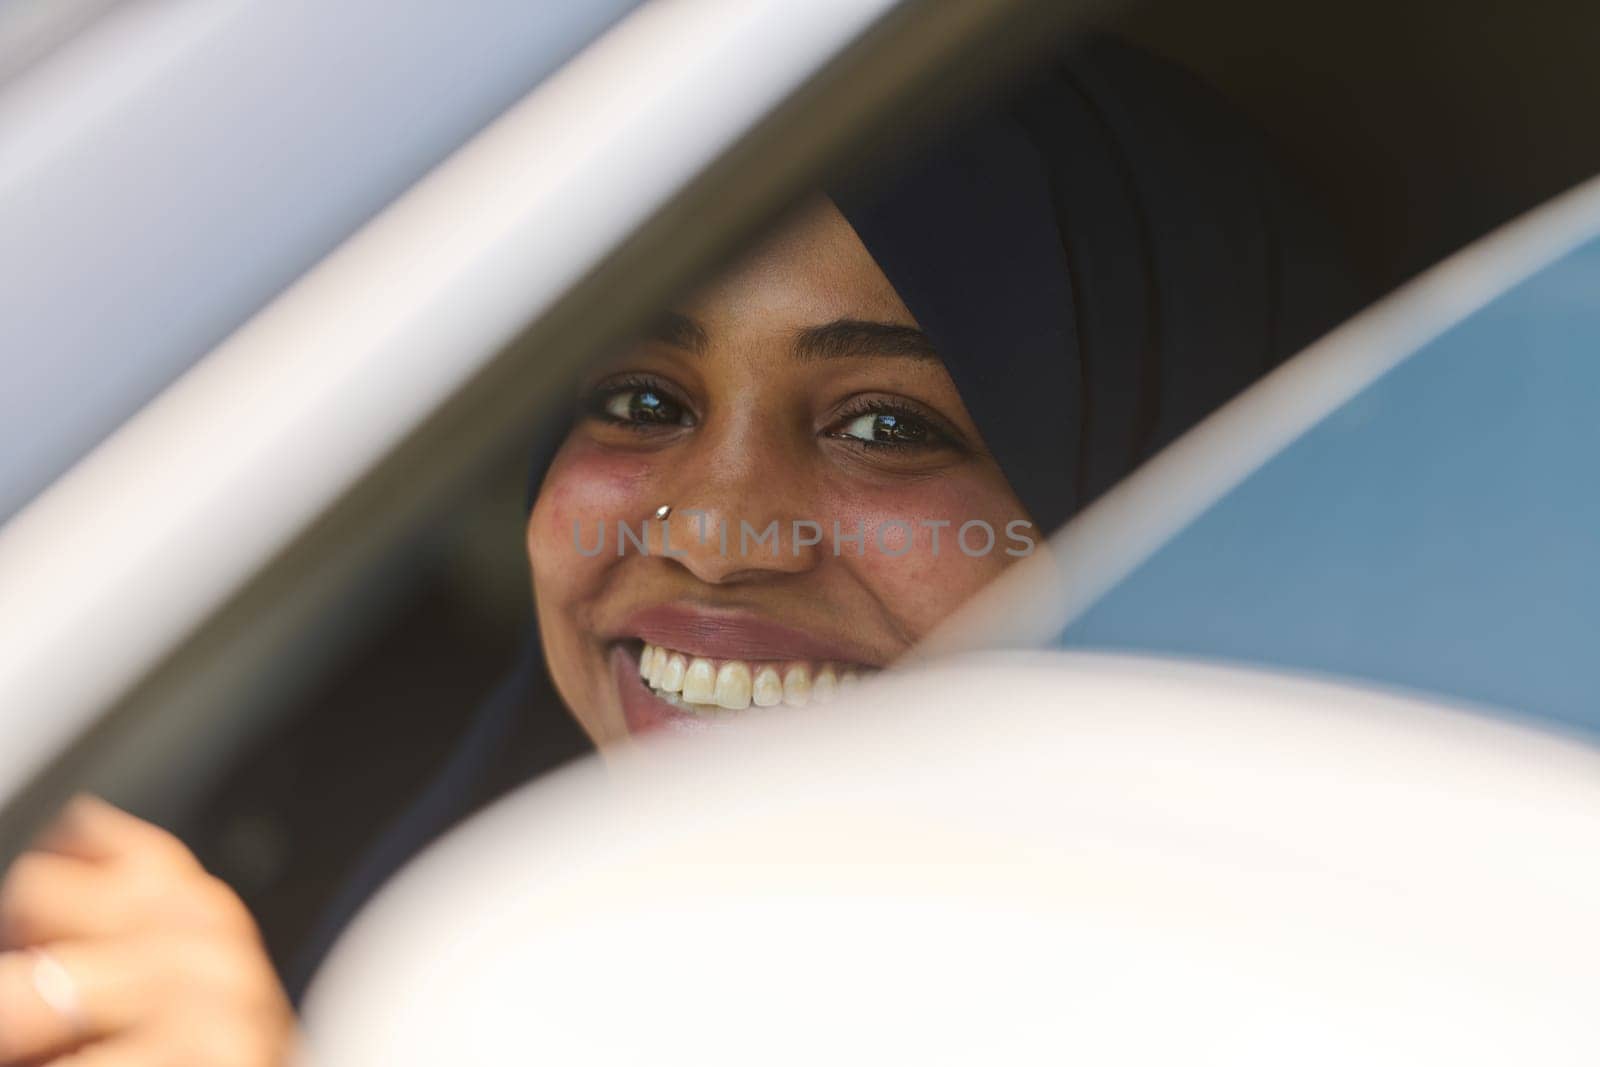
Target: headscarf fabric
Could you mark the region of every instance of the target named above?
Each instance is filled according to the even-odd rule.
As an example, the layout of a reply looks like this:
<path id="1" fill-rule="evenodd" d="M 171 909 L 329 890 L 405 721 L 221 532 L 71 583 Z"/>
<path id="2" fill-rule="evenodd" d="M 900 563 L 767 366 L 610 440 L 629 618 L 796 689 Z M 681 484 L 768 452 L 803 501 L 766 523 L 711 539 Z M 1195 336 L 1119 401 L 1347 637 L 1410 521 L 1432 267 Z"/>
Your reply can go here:
<path id="1" fill-rule="evenodd" d="M 1109 39 L 1091 37 L 1003 104 L 937 139 L 933 149 L 884 179 L 834 191 L 833 198 L 939 352 L 980 431 L 1038 527 L 1049 533 L 1174 438 L 1354 310 L 1356 292 L 1334 229 L 1287 178 L 1260 141 L 1206 86 L 1175 67 Z"/>

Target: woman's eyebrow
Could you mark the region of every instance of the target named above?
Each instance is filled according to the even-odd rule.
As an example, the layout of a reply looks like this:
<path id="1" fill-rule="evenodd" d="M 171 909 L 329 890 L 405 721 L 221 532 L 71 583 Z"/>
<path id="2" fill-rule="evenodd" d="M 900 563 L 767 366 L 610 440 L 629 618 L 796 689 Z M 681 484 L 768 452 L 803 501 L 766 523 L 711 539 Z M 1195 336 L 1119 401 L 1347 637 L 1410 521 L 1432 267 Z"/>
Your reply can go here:
<path id="1" fill-rule="evenodd" d="M 796 358 L 804 361 L 861 356 L 907 357 L 936 360 L 940 358 L 930 338 L 916 327 L 892 323 L 851 319 L 840 319 L 829 323 L 799 330 L 794 340 L 793 351 Z"/>
<path id="2" fill-rule="evenodd" d="M 709 335 L 698 322 L 686 315 L 669 311 L 662 314 L 654 321 L 648 333 L 649 339 L 664 343 L 697 354 L 703 354 L 709 346 Z"/>

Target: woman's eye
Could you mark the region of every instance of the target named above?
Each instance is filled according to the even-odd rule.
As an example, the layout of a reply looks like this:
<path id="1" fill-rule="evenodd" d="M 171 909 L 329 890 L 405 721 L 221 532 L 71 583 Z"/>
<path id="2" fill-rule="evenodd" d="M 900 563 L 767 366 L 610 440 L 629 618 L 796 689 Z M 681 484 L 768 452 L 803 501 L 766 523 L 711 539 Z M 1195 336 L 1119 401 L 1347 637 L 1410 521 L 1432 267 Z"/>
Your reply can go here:
<path id="1" fill-rule="evenodd" d="M 690 421 L 683 407 L 659 391 L 644 387 L 633 387 L 615 390 L 604 398 L 601 410 L 608 417 L 619 422 L 653 425 L 688 425 Z"/>
<path id="2" fill-rule="evenodd" d="M 865 414 L 854 418 L 840 428 L 838 435 L 877 444 L 900 445 L 927 444 L 933 436 L 928 425 L 920 420 L 900 414 L 880 412 Z"/>

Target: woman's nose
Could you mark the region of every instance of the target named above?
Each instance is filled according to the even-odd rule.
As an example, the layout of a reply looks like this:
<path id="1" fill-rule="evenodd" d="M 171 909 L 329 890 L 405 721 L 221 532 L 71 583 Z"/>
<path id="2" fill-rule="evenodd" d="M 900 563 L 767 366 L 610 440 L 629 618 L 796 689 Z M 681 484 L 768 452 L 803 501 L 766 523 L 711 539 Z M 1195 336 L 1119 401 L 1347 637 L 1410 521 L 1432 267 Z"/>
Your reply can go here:
<path id="1" fill-rule="evenodd" d="M 703 499 L 672 508 L 668 517 L 662 521 L 659 554 L 676 562 L 702 581 L 713 584 L 726 584 L 807 572 L 819 564 L 826 539 L 823 524 L 797 512 L 797 508 L 763 509 L 758 514 L 734 504 Z"/>
<path id="2" fill-rule="evenodd" d="M 696 439 L 695 446 L 680 457 L 670 516 L 661 524 L 667 540 L 663 553 L 704 582 L 718 584 L 757 580 L 809 572 L 824 559 L 823 518 L 810 514 L 812 458 L 809 436 L 784 431 L 781 412 L 774 413 L 753 400 L 736 408 L 733 416 L 706 425 Z"/>

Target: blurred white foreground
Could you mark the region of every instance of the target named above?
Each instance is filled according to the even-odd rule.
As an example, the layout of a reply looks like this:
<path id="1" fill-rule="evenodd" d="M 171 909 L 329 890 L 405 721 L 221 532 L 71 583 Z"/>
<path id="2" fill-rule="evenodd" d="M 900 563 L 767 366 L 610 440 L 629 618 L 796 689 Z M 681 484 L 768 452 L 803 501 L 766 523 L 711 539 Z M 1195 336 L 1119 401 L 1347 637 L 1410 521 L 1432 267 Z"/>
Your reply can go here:
<path id="1" fill-rule="evenodd" d="M 1405 699 L 1239 671 L 1139 659 L 1039 653 L 988 656 L 877 681 L 852 706 L 784 715 L 720 736 L 643 751 L 608 769 L 592 762 L 523 790 L 426 852 L 360 918 L 319 979 L 307 1013 L 312 1063 L 348 1067 L 459 1064 L 1081 1063 L 1109 1064 L 1595 1064 L 1600 1045 L 1600 752 L 1579 743 Z"/>

